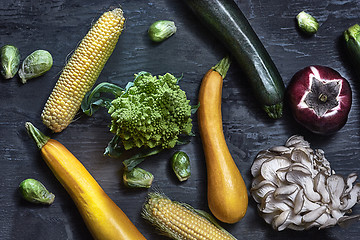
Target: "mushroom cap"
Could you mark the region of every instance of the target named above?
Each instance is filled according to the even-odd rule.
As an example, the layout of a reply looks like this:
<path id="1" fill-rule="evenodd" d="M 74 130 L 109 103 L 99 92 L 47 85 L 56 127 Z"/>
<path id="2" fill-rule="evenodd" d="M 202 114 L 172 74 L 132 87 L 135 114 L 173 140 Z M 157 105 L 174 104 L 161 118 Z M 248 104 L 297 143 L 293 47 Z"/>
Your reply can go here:
<path id="1" fill-rule="evenodd" d="M 360 201 L 360 183 L 354 184 L 357 178 L 356 173 L 350 173 L 346 180 L 331 169 L 330 164 L 325 157 L 324 151 L 320 149 L 311 149 L 310 145 L 302 136 L 294 135 L 287 140 L 284 146 L 276 146 L 259 152 L 254 161 L 251 168 L 251 173 L 253 176 L 252 186 L 250 192 L 255 201 L 257 202 L 260 215 L 264 218 L 265 222 L 269 224 L 279 232 L 286 229 L 301 230 L 305 230 L 314 227 L 321 229 L 331 227 L 337 224 L 344 225 L 360 220 L 360 215 L 350 216 L 346 216 L 354 205 Z"/>

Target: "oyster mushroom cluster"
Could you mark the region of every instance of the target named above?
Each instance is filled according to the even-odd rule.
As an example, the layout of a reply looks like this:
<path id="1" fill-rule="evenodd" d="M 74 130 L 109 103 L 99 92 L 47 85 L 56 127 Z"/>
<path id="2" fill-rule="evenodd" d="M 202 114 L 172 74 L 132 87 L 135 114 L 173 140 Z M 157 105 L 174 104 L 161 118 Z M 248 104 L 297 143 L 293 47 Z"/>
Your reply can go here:
<path id="1" fill-rule="evenodd" d="M 308 229 L 314 227 L 321 229 L 333 226 L 337 224 L 341 225 L 360 220 L 360 215 L 349 216 L 345 215 L 351 212 L 351 208 L 360 201 L 360 182 L 353 185 L 358 176 L 354 173 L 350 174 L 346 179 L 336 173 L 331 169 L 330 164 L 324 156 L 324 151 L 320 149 L 312 150 L 310 145 L 302 136 L 294 135 L 288 139 L 284 146 L 278 146 L 259 152 L 255 159 L 251 168 L 251 173 L 254 177 L 251 189 L 251 195 L 258 204 L 258 209 L 261 215 L 267 223 L 272 225 L 275 230 L 281 231 L 285 229 L 302 230 Z"/>

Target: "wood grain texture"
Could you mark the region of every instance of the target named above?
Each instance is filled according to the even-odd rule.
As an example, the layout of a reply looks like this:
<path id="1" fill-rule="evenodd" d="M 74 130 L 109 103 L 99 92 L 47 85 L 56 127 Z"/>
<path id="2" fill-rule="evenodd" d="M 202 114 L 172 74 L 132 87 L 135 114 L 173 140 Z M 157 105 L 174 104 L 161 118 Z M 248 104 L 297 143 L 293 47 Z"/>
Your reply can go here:
<path id="1" fill-rule="evenodd" d="M 80 114 L 66 130 L 59 134 L 51 134 L 40 121 L 41 111 L 68 57 L 96 19 L 107 9 L 121 5 L 126 18 L 126 26 L 113 53 L 100 76 L 98 82 L 108 81 L 124 86 L 139 71 L 148 71 L 156 75 L 169 72 L 177 76 L 185 76 L 180 83 L 193 104 L 197 104 L 197 94 L 203 75 L 227 53 L 225 48 L 197 19 L 182 1 L 164 0 L 119 0 L 88 1 L 80 0 L 3 0 L 0 9 L 0 45 L 12 44 L 18 47 L 23 59 L 35 49 L 47 49 L 54 57 L 54 67 L 42 77 L 30 80 L 25 86 L 21 84 L 18 77 L 10 80 L 0 79 L 0 104 L 2 112 L 0 116 L 0 217 L 0 239 L 9 240 L 17 239 L 85 240 L 92 239 L 73 202 L 43 161 L 35 145 L 25 132 L 24 123 L 29 121 L 49 135 L 64 144 L 84 165 L 113 200 L 118 204 L 147 239 L 167 239 L 158 235 L 152 226 L 141 218 L 140 211 L 149 190 L 138 190 L 126 189 L 121 182 L 121 161 L 103 156 L 103 150 L 112 136 L 108 131 L 109 117 L 103 109 L 91 117 L 86 117 Z M 286 85 L 296 71 L 311 64 L 319 64 L 334 68 L 350 81 L 353 92 L 353 103 L 347 124 L 336 134 L 325 137 L 311 134 L 296 123 L 286 108 L 283 118 L 276 121 L 268 119 L 253 97 L 244 75 L 235 62 L 231 66 L 224 82 L 222 107 L 225 136 L 231 153 L 249 188 L 251 182 L 250 167 L 255 156 L 260 150 L 284 143 L 288 137 L 294 134 L 304 135 L 314 148 L 322 148 L 335 171 L 343 176 L 353 172 L 360 174 L 360 139 L 359 78 L 354 73 L 346 56 L 342 38 L 343 31 L 350 26 L 359 23 L 360 1 L 256 0 L 237 1 L 237 5 L 241 8 L 276 64 Z M 208 211 L 206 199 L 206 171 L 204 157 L 195 116 L 193 129 L 197 135 L 191 143 L 162 153 L 143 162 L 141 167 L 153 173 L 155 177 L 153 185 L 174 200 L 186 202 L 197 208 Z M 292 239 L 357 240 L 360 233 L 360 226 L 356 224 L 346 229 L 338 227 L 319 231 L 315 229 L 302 232 L 288 231 L 276 232 L 259 217 L 254 201 L 250 198 L 247 214 L 240 222 L 231 225 L 221 224 L 239 239 L 279 240 Z M 22 200 L 17 191 L 18 184 L 29 176 L 42 181 L 56 196 L 55 202 L 49 207 L 33 205 Z M 179 183 L 172 172 L 169 160 L 172 153 L 180 149 L 187 152 L 191 160 L 192 177 L 184 183 Z M 151 23 L 161 19 L 173 20 L 178 28 L 177 33 L 167 40 L 159 44 L 150 43 L 146 32 Z M 296 29 L 295 16 L 302 10 L 308 11 L 320 21 L 320 28 L 315 36 L 305 37 Z M 360 214 L 360 206 L 353 208 L 353 214 Z"/>

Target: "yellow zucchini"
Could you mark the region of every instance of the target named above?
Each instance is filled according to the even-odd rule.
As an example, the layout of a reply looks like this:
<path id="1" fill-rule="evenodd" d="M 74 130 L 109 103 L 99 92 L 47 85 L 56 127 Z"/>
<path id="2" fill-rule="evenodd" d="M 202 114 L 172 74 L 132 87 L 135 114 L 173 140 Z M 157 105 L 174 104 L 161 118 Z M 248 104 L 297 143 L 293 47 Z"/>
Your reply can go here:
<path id="1" fill-rule="evenodd" d="M 138 230 L 124 213 L 110 198 L 78 159 L 63 145 L 59 142 L 46 136 L 31 124 L 27 121 L 26 128 L 30 135 L 34 140 L 41 151 L 41 154 L 44 160 L 53 173 L 69 194 L 75 203 L 78 209 L 94 239 L 101 240 L 116 240 L 120 239 L 133 240 L 141 240 L 145 238 Z"/>
<path id="2" fill-rule="evenodd" d="M 200 133 L 207 166 L 207 185 L 208 204 L 211 211 L 216 218 L 225 223 L 234 223 L 243 218 L 246 212 L 248 204 L 248 196 L 246 186 L 241 174 L 234 161 L 227 146 L 224 135 L 223 130 L 221 109 L 222 91 L 223 80 L 229 67 L 230 63 L 228 58 L 224 58 L 214 67 L 208 71 L 202 80 L 199 95 L 200 106 L 198 110 L 198 117 Z"/>

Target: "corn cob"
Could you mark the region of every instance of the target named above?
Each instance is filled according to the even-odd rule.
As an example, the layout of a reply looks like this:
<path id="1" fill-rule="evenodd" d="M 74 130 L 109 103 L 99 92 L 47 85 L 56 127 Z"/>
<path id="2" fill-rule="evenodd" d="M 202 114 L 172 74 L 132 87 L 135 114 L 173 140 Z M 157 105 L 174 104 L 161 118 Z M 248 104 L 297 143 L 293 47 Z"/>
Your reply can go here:
<path id="1" fill-rule="evenodd" d="M 92 88 L 95 83 L 105 64 L 112 53 L 115 47 L 124 25 L 123 11 L 119 8 L 115 9 L 104 13 L 92 27 L 83 39 L 66 65 L 61 74 L 51 94 L 46 103 L 41 115 L 43 123 L 49 128 L 55 132 L 60 132 L 67 127 L 75 116 L 81 105 L 82 100 L 86 93 Z"/>
<path id="2" fill-rule="evenodd" d="M 213 222 L 215 220 L 210 219 L 188 205 L 172 201 L 161 193 L 149 193 L 148 198 L 143 208 L 142 216 L 154 225 L 165 235 L 173 239 L 180 240 L 234 240 L 235 238 L 217 224 Z"/>

